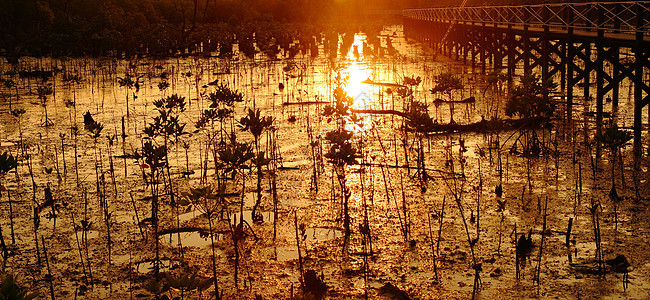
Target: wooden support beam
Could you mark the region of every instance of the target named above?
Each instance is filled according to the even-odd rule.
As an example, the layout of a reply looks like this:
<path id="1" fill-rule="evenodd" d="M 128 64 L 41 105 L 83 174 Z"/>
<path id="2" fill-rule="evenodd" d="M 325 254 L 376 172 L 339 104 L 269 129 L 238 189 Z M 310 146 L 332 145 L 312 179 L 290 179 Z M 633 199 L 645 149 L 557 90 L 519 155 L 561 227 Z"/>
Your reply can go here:
<path id="1" fill-rule="evenodd" d="M 574 74 L 574 65 L 575 67 L 574 59 L 576 51 L 573 40 L 571 39 L 572 35 L 570 33 L 567 40 L 567 66 L 566 70 L 567 86 L 567 120 L 570 125 L 572 122 L 573 100 Z"/>

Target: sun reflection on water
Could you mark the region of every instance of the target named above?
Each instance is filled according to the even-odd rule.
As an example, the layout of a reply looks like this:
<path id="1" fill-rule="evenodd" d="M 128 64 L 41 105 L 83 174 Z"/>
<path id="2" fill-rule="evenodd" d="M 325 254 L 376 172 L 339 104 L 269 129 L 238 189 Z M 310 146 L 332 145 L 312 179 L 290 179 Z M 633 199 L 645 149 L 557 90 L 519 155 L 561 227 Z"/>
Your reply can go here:
<path id="1" fill-rule="evenodd" d="M 347 84 L 345 90 L 348 95 L 354 99 L 353 108 L 356 109 L 366 109 L 368 102 L 372 100 L 372 90 L 371 86 L 362 82 L 372 77 L 372 71 L 368 67 L 367 62 L 364 61 L 363 44 L 366 39 L 366 35 L 362 33 L 357 33 L 354 38 L 354 42 L 345 57 L 351 62 L 342 72 L 342 76 L 347 77 Z"/>

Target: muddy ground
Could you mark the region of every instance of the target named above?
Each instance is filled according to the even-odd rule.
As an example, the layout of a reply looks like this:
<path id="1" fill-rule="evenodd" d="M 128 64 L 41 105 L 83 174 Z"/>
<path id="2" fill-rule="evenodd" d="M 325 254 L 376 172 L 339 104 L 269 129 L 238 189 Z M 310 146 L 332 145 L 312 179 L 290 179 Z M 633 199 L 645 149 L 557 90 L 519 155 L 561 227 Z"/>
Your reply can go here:
<path id="1" fill-rule="evenodd" d="M 336 71 L 322 45 L 318 57 L 303 53 L 292 59 L 194 57 L 161 59 L 21 59 L 19 66 L 0 64 L 1 78 L 15 80 L 17 88 L 2 87 L 0 150 L 19 158 L 18 169 L 2 176 L 2 234 L 9 256 L 3 260 L 3 272 L 16 274 L 24 287 L 40 293 L 41 298 L 122 299 L 153 295 L 146 287 L 156 277 L 153 270 L 154 246 L 158 239 L 162 261 L 160 283 L 166 283 L 165 274 L 172 277 L 196 274 L 200 279 L 213 277 L 207 215 L 195 204 L 174 208 L 169 195 L 160 197 L 159 231 L 186 231 L 155 236 L 151 221 L 151 186 L 144 183 L 141 173 L 149 167 L 124 156 L 142 148 L 144 128 L 156 114 L 153 101 L 175 93 L 186 98 L 187 110 L 179 115 L 188 133 L 170 142 L 169 165 L 176 200 L 193 187 L 216 184 L 212 152 L 206 158 L 207 131 L 195 131 L 194 124 L 210 103 L 206 100 L 215 80 L 243 93 L 246 100 L 235 105 L 235 118 L 226 122 L 226 130 L 236 132 L 239 140 L 253 143 L 253 135 L 236 127 L 246 108 L 259 107 L 262 115 L 274 117 L 274 130 L 260 139 L 264 149 L 277 152 L 277 219 L 274 214 L 271 172 L 265 169 L 262 182 L 262 222 L 253 222 L 250 215 L 256 196 L 257 171 L 253 168 L 243 171 L 245 190 L 241 198 L 242 172 L 226 182 L 229 205 L 224 213 L 213 216 L 217 279 L 223 299 L 282 299 L 307 297 L 301 288 L 300 271 L 313 270 L 327 286 L 325 299 L 376 298 L 417 299 L 480 298 L 647 298 L 650 292 L 650 255 L 647 248 L 649 212 L 648 156 L 638 158 L 639 170 L 635 171 L 631 144 L 623 149 L 614 169 L 619 199 L 608 197 L 612 183 L 610 151 L 603 149 L 599 158 L 593 145 L 595 120 L 589 113 L 595 104 L 583 99 L 574 112 L 574 123 L 565 122 L 561 95 L 552 127 L 535 131 L 546 151 L 535 157 L 521 155 L 521 131 L 441 133 L 420 136 L 402 131 L 403 119 L 396 115 L 362 115 L 363 125 L 352 127 L 354 145 L 363 150 L 358 164 L 346 166 L 352 234 L 345 248 L 340 187 L 331 163 L 317 153 L 327 152 L 325 133 L 336 125 L 322 114 L 325 102 L 331 102 Z M 457 101 L 474 95 L 476 103 L 455 105 L 454 121 L 465 124 L 494 116 L 504 117 L 507 83 L 489 86 L 485 74 L 441 57 L 424 46 L 405 39 L 398 25 L 380 31 L 379 41 L 386 55 L 374 57 L 363 51 L 355 58 L 353 47 L 335 60 L 344 76 L 349 75 L 346 91 L 357 109 L 402 109 L 401 99 L 381 85 L 361 84 L 367 77 L 376 82 L 401 83 L 403 76 L 421 76 L 423 82 L 415 88 L 415 98 L 430 104 L 442 95 L 431 95 L 436 75 L 448 70 L 461 77 L 465 88 L 452 93 Z M 603 261 L 622 255 L 630 262 L 628 283 L 607 264 L 599 275 L 594 225 L 599 226 Z M 231 229 L 239 217 L 241 199 L 247 224 L 237 246 L 240 254 L 237 283 L 234 278 L 235 252 Z M 620 107 L 612 119 L 624 128 L 632 123 L 629 87 L 622 87 Z M 516 234 L 531 233 L 532 247 L 516 277 Z M 59 68 L 52 79 L 22 78 L 10 71 Z M 86 112 L 105 127 L 98 138 L 91 137 L 82 124 Z M 430 105 L 429 114 L 440 123 L 450 122 L 450 107 Z M 50 84 L 54 92 L 46 98 L 47 119 L 36 89 Z M 422 182 L 416 162 L 420 144 L 429 178 Z M 120 87 L 119 80 L 128 73 L 138 78 L 139 88 Z M 210 298 L 212 285 L 201 293 L 195 290 L 182 294 L 187 299 Z M 55 206 L 46 205 L 45 187 L 51 188 Z M 361 50 L 367 35 L 357 33 L 354 45 Z M 21 118 L 12 116 L 10 109 L 26 109 Z M 80 82 L 63 80 L 69 74 L 80 74 Z M 570 218 L 573 223 L 568 245 L 565 237 Z M 311 104 L 283 105 L 283 102 L 315 101 Z M 180 297 L 181 292 L 173 289 L 165 294 Z M 162 91 L 157 84 L 166 81 L 170 86 Z M 495 190 L 500 183 L 503 191 L 499 197 Z"/>

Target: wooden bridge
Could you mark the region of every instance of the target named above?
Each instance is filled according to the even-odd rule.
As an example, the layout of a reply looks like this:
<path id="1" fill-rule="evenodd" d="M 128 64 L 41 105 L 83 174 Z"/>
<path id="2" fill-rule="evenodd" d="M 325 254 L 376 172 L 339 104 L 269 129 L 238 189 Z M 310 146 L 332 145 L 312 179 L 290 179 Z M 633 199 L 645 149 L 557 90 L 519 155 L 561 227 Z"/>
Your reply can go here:
<path id="1" fill-rule="evenodd" d="M 650 69 L 650 1 L 635 2 L 598 2 L 508 6 L 453 7 L 402 10 L 405 34 L 409 37 L 428 44 L 443 54 L 480 68 L 485 72 L 506 70 L 510 84 L 516 73 L 538 73 L 545 79 L 551 77 L 560 82 L 561 89 L 566 92 L 567 104 L 567 119 L 571 122 L 573 102 L 577 89 L 582 89 L 581 96 L 590 99 L 590 80 L 595 74 L 597 113 L 596 111 L 597 134 L 601 131 L 603 116 L 603 100 L 607 97 L 612 99 L 614 109 L 618 107 L 619 87 L 626 80 L 634 86 L 634 144 L 636 153 L 640 155 L 642 147 L 642 110 L 650 103 L 650 87 L 647 79 Z"/>

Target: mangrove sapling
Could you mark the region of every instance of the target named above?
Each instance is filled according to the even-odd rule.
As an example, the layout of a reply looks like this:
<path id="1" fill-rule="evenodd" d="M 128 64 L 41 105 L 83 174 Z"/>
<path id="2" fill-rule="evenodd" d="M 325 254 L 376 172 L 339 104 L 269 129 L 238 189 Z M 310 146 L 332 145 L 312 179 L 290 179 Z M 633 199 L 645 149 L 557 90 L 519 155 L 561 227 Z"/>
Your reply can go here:
<path id="1" fill-rule="evenodd" d="M 71 131 L 74 137 L 74 154 L 76 182 L 76 184 L 79 188 L 80 185 L 79 174 L 78 155 L 77 153 L 78 145 L 78 128 L 76 125 L 72 125 L 74 126 L 71 126 Z"/>
<path id="2" fill-rule="evenodd" d="M 153 144 L 152 140 L 148 140 L 143 143 L 142 149 L 129 156 L 136 159 L 141 168 L 144 175 L 145 182 L 151 185 L 151 219 L 153 224 L 155 243 L 155 253 L 154 270 L 156 278 L 159 278 L 160 262 L 159 239 L 158 230 L 159 220 L 158 215 L 159 197 L 160 195 L 159 190 L 160 178 L 166 165 L 165 156 L 167 152 L 167 149 L 165 145 L 157 146 Z M 150 170 L 148 172 L 144 170 Z"/>
<path id="3" fill-rule="evenodd" d="M 88 216 L 88 202 L 87 191 L 85 187 L 83 188 L 84 204 L 84 211 L 83 218 L 80 222 L 82 229 L 82 242 L 84 246 L 86 257 L 86 261 L 88 265 L 88 275 L 90 279 L 90 284 L 92 285 L 94 284 L 93 280 L 91 260 L 89 253 L 88 235 L 87 234 L 91 227 L 93 223 Z"/>
<path id="4" fill-rule="evenodd" d="M 69 211 L 70 217 L 75 235 L 77 247 L 77 249 L 79 253 L 80 262 L 82 266 L 82 270 L 84 274 L 84 281 L 87 285 L 88 283 L 88 275 L 86 271 L 86 266 L 84 262 L 83 254 L 81 244 L 79 237 L 75 219 L 74 217 L 74 213 L 71 208 Z"/>
<path id="5" fill-rule="evenodd" d="M 434 125 L 434 121 L 430 116 L 428 112 L 428 106 L 422 102 L 416 101 L 411 101 L 405 122 L 405 130 L 415 132 L 418 139 L 418 167 L 418 174 L 421 180 L 422 187 L 429 177 L 426 171 L 423 144 L 424 133 L 431 131 Z M 406 163 L 408 164 L 408 159 Z M 405 131 L 404 135 L 406 135 Z"/>
<path id="6" fill-rule="evenodd" d="M 350 226 L 350 219 L 348 203 L 352 193 L 346 184 L 346 165 L 352 165 L 357 163 L 356 157 L 358 157 L 357 150 L 351 143 L 352 136 L 352 132 L 343 129 L 339 131 L 331 131 L 326 134 L 326 138 L 331 144 L 329 152 L 324 155 L 328 158 L 333 165 L 333 169 L 337 176 L 339 184 L 341 189 L 343 209 L 344 226 L 346 241 L 344 244 L 344 250 L 351 233 Z"/>
<path id="7" fill-rule="evenodd" d="M 214 187 L 209 185 L 204 187 L 191 188 L 189 192 L 184 192 L 182 195 L 190 201 L 183 199 L 179 200 L 179 205 L 193 204 L 198 210 L 205 214 L 208 221 L 209 230 L 211 242 L 212 258 L 212 268 L 215 294 L 218 300 L 220 297 L 218 285 L 216 263 L 217 259 L 215 249 L 215 245 L 213 220 L 217 213 L 221 213 L 228 205 L 224 198 L 219 196 L 224 191 L 217 191 L 219 194 L 215 193 Z"/>
<path id="8" fill-rule="evenodd" d="M 600 203 L 592 199 L 591 207 L 588 208 L 591 214 L 592 219 L 592 223 L 594 234 L 594 239 L 596 248 L 595 257 L 598 264 L 599 273 L 604 275 L 603 268 L 602 249 L 600 228 L 598 211 L 600 208 L 602 212 L 602 208 Z"/>
<path id="9" fill-rule="evenodd" d="M 18 164 L 16 158 L 6 152 L 4 152 L 0 157 L 0 181 L 0 198 L 2 195 L 2 191 L 6 191 L 8 199 L 9 206 L 11 235 L 12 239 L 12 244 L 15 244 L 14 221 L 13 211 L 13 207 L 10 192 L 3 184 L 4 178 L 7 173 L 12 169 L 16 169 Z"/>
<path id="10" fill-rule="evenodd" d="M 208 143 L 208 147 L 206 147 L 205 164 L 205 168 L 203 172 L 207 172 L 207 163 L 209 150 L 212 144 L 212 152 L 214 159 L 214 165 L 215 173 L 217 173 L 219 168 L 218 163 L 218 152 L 222 146 L 226 143 L 224 136 L 225 131 L 224 127 L 226 119 L 232 119 L 235 104 L 244 101 L 243 94 L 223 84 L 219 84 L 214 92 L 208 93 L 208 100 L 211 102 L 208 109 L 204 110 L 195 125 L 198 130 L 206 129 L 206 125 L 210 125 L 207 131 Z M 219 121 L 219 131 L 215 130 L 215 121 Z M 216 140 L 217 133 L 219 136 L 219 141 Z"/>
<path id="11" fill-rule="evenodd" d="M 400 98 L 402 98 L 405 111 L 408 111 L 407 116 L 404 121 L 406 123 L 405 130 L 411 130 L 416 129 L 415 132 L 421 132 L 421 130 L 416 130 L 428 126 L 431 119 L 428 115 L 426 104 L 414 101 L 414 92 L 418 85 L 422 82 L 421 77 L 412 77 L 404 76 L 403 79 L 404 86 L 397 88 L 397 93 Z M 409 144 L 408 136 L 405 131 L 402 137 L 402 145 L 404 149 L 405 159 L 406 165 L 409 165 L 409 157 L 407 149 Z M 418 151 L 418 162 L 420 162 L 422 158 L 420 155 L 420 151 Z M 410 176 L 410 167 L 406 170 Z M 426 173 L 422 174 L 424 177 Z"/>
<path id="12" fill-rule="evenodd" d="M 439 280 L 437 268 L 436 255 L 436 253 L 434 247 L 434 243 L 432 230 L 431 221 L 431 213 L 427 213 L 427 217 L 429 230 L 429 236 L 431 243 L 431 249 L 432 253 L 433 265 L 434 273 L 436 282 L 440 281 Z"/>
<path id="13" fill-rule="evenodd" d="M 257 199 L 252 211 L 252 221 L 261 220 L 261 214 L 257 215 L 257 210 L 261 202 L 262 194 L 262 188 L 261 184 L 263 175 L 262 166 L 269 164 L 270 160 L 265 157 L 265 153 L 260 148 L 260 138 L 263 133 L 271 128 L 274 120 L 272 117 L 266 116 L 261 118 L 259 109 L 254 110 L 249 108 L 247 116 L 240 119 L 241 131 L 250 131 L 254 138 L 255 152 L 255 164 L 257 172 Z"/>
<path id="14" fill-rule="evenodd" d="M 300 279 L 301 285 L 303 289 L 305 289 L 304 282 L 304 275 L 303 262 L 300 244 L 299 231 L 297 216 L 297 212 L 295 210 L 294 212 L 294 223 L 295 231 L 296 243 L 298 254 L 299 269 Z"/>
<path id="15" fill-rule="evenodd" d="M 438 237 L 436 243 L 436 248 L 435 253 L 439 254 L 440 256 L 440 243 L 442 238 L 442 234 L 444 218 L 444 213 L 446 200 L 446 196 L 443 196 L 442 206 L 439 214 L 438 227 Z"/>
<path id="16" fill-rule="evenodd" d="M 505 218 L 505 214 L 506 204 L 507 200 L 499 200 L 497 197 L 497 203 L 498 205 L 497 212 L 500 212 L 501 218 L 500 217 L 499 230 L 498 240 L 497 253 L 499 255 L 501 255 L 500 251 L 501 241 L 502 241 L 503 225 Z"/>
<path id="17" fill-rule="evenodd" d="M 307 117 L 307 132 L 309 140 L 310 151 L 312 163 L 312 178 L 310 182 L 310 188 L 317 192 L 318 192 L 318 166 L 317 161 L 316 150 L 319 144 L 319 141 L 314 139 L 313 134 L 313 128 L 312 128 L 309 115 Z"/>
<path id="18" fill-rule="evenodd" d="M 515 222 L 513 231 L 514 233 L 514 238 L 515 258 L 516 278 L 516 279 L 520 279 L 521 274 L 520 273 L 520 259 L 521 259 L 518 245 L 517 232 L 517 225 Z"/>
<path id="19" fill-rule="evenodd" d="M 21 287 L 17 282 L 17 278 L 12 275 L 5 275 L 3 272 L 0 276 L 0 295 L 3 299 L 26 300 L 30 300 L 35 299 L 40 296 L 39 293 L 35 292 L 30 293 L 27 289 Z"/>
<path id="20" fill-rule="evenodd" d="M 371 257 L 374 255 L 372 243 L 372 237 L 370 227 L 369 214 L 368 205 L 366 197 L 365 189 L 366 174 L 368 173 L 372 174 L 372 165 L 369 165 L 367 170 L 365 166 L 361 166 L 360 179 L 364 214 L 363 219 L 363 223 L 359 225 L 360 232 L 363 236 L 363 245 L 364 253 L 367 254 L 367 248 L 369 248 Z M 364 280 L 367 281 L 367 275 L 368 270 L 367 255 L 364 255 Z M 364 136 L 363 134 L 359 142 L 359 148 L 361 153 L 364 153 Z M 374 193 L 374 184 L 370 184 L 371 189 L 369 196 L 372 204 L 373 201 Z M 362 155 L 362 165 L 367 161 L 367 155 Z M 372 179 L 370 182 L 373 183 Z"/>
<path id="21" fill-rule="evenodd" d="M 133 80 L 133 76 L 127 73 L 124 78 L 120 77 L 117 77 L 118 83 L 120 87 L 124 87 L 127 89 L 126 94 L 126 103 L 127 117 L 131 116 L 130 115 L 129 102 L 129 92 L 135 87 L 137 93 L 139 90 L 139 81 L 140 77 L 136 77 L 135 81 Z M 135 100 L 137 96 L 134 92 L 133 94 L 134 100 Z"/>
<path id="22" fill-rule="evenodd" d="M 612 187 L 609 193 L 609 197 L 615 202 L 614 208 L 616 214 L 616 207 L 620 197 L 619 198 L 618 194 L 616 190 L 615 175 L 615 166 L 617 154 L 621 149 L 625 147 L 632 138 L 632 135 L 626 131 L 620 130 L 616 124 L 612 124 L 610 127 L 606 128 L 604 132 L 595 138 L 605 147 L 609 149 L 611 157 L 611 171 Z M 621 165 L 623 162 L 621 159 Z"/>
<path id="23" fill-rule="evenodd" d="M 2 248 L 2 256 L 1 254 L 3 261 L 2 270 L 4 271 L 6 268 L 6 263 L 9 257 L 9 253 L 8 248 L 4 240 L 4 237 L 2 232 L 2 228 L 0 225 L 0 248 Z"/>
<path id="24" fill-rule="evenodd" d="M 21 150 L 21 156 L 26 156 L 24 152 L 25 148 L 23 139 L 22 122 L 22 116 L 25 114 L 26 110 L 24 109 L 13 109 L 11 110 L 11 114 L 15 119 L 16 117 L 18 125 L 20 142 L 19 147 Z M 15 173 L 18 174 L 18 172 Z"/>
<path id="25" fill-rule="evenodd" d="M 455 123 L 453 115 L 454 111 L 454 106 L 453 97 L 452 93 L 456 90 L 462 89 L 464 87 L 459 76 L 455 76 L 452 72 L 448 71 L 442 73 L 435 78 L 436 86 L 429 91 L 433 94 L 441 93 L 446 95 L 449 101 L 436 101 L 437 105 L 444 103 L 448 103 L 450 110 L 450 125 Z"/>
<path id="26" fill-rule="evenodd" d="M 33 220 L 34 236 L 34 240 L 36 249 L 37 263 L 40 267 L 41 263 L 41 259 L 39 243 L 38 234 L 38 229 L 40 225 L 40 218 L 38 212 L 38 207 L 34 207 L 33 210 Z"/>
<path id="27" fill-rule="evenodd" d="M 164 168 L 161 173 L 166 182 L 167 192 L 170 196 L 171 204 L 175 207 L 177 223 L 177 228 L 180 227 L 179 212 L 178 207 L 176 204 L 175 194 L 173 186 L 173 181 L 171 177 L 169 158 L 169 146 L 171 137 L 175 137 L 177 142 L 178 137 L 185 134 L 184 127 L 187 124 L 180 122 L 180 114 L 185 111 L 186 102 L 185 97 L 181 97 L 176 94 L 154 101 L 153 103 L 159 115 L 154 117 L 152 122 L 145 127 L 144 132 L 149 138 L 153 139 L 162 136 L 163 140 L 163 146 L 165 150 L 164 155 Z M 183 250 L 179 231 L 178 235 L 181 253 L 183 256 Z M 165 169 L 167 173 L 165 177 Z"/>
<path id="28" fill-rule="evenodd" d="M 536 273 L 535 282 L 536 280 L 539 286 L 540 284 L 540 273 L 541 267 L 542 253 L 544 244 L 544 240 L 546 235 L 547 219 L 547 210 L 548 198 L 545 199 L 545 204 L 543 214 L 543 224 L 542 228 L 540 245 Z"/>
<path id="29" fill-rule="evenodd" d="M 219 158 L 224 165 L 224 173 L 231 173 L 233 178 L 239 173 L 241 173 L 242 186 L 240 204 L 240 221 L 238 224 L 235 218 L 234 225 L 233 222 L 229 222 L 232 233 L 232 238 L 235 250 L 235 285 L 238 286 L 239 252 L 239 243 L 244 237 L 244 224 L 245 222 L 243 213 L 244 209 L 245 186 L 246 178 L 245 170 L 250 169 L 250 162 L 255 156 L 251 146 L 245 143 L 241 143 L 236 140 L 236 134 L 232 132 L 229 143 L 223 150 L 219 151 Z"/>
<path id="30" fill-rule="evenodd" d="M 335 101 L 334 106 L 328 104 L 324 110 L 323 115 L 330 118 L 334 117 L 336 121 L 336 129 L 328 132 L 324 138 L 330 142 L 330 150 L 323 156 L 329 159 L 333 166 L 333 170 L 336 174 L 341 190 L 343 210 L 343 218 L 345 234 L 343 249 L 345 251 L 351 233 L 350 226 L 350 219 L 348 202 L 352 194 L 351 190 L 346 186 L 346 166 L 356 164 L 359 156 L 356 149 L 351 142 L 353 136 L 352 132 L 345 129 L 345 126 L 348 121 L 356 122 L 357 118 L 349 112 L 353 102 L 353 98 L 348 96 L 344 89 L 345 80 L 341 76 L 339 71 L 335 77 L 336 85 L 333 94 Z"/>
<path id="31" fill-rule="evenodd" d="M 15 81 L 11 79 L 0 79 L 0 82 L 2 82 L 5 88 L 9 89 L 14 88 L 16 88 L 16 102 L 18 102 L 18 94 L 17 85 Z M 10 95 L 9 98 L 9 110 L 13 110 L 12 103 L 12 99 Z M 4 94 L 2 94 L 2 95 L 4 99 Z"/>
<path id="32" fill-rule="evenodd" d="M 271 175 L 269 179 L 269 183 L 271 190 L 273 205 L 273 240 L 275 240 L 277 236 L 278 205 L 279 203 L 277 188 L 277 179 L 278 167 L 277 162 L 279 158 L 277 142 L 277 130 L 274 128 L 267 133 L 267 141 L 270 145 L 270 158 L 269 156 L 270 162 L 267 166 L 269 174 Z"/>
<path id="33" fill-rule="evenodd" d="M 67 174 L 67 168 L 65 156 L 65 149 L 64 145 L 65 137 L 65 133 L 59 133 L 59 136 L 61 140 L 61 149 L 63 165 L 63 171 L 65 177 Z"/>
<path id="34" fill-rule="evenodd" d="M 41 237 L 43 249 L 44 254 L 47 268 L 49 285 L 51 298 L 53 300 L 55 299 L 54 286 L 53 282 L 53 278 L 49 262 L 49 259 L 47 253 L 44 237 Z"/>
<path id="35" fill-rule="evenodd" d="M 47 96 L 52 95 L 54 91 L 51 84 L 47 84 L 47 85 L 37 87 L 37 91 L 38 99 L 40 100 L 41 104 L 44 108 L 44 122 L 41 124 L 46 127 L 51 126 L 55 124 L 48 118 L 47 103 Z"/>

